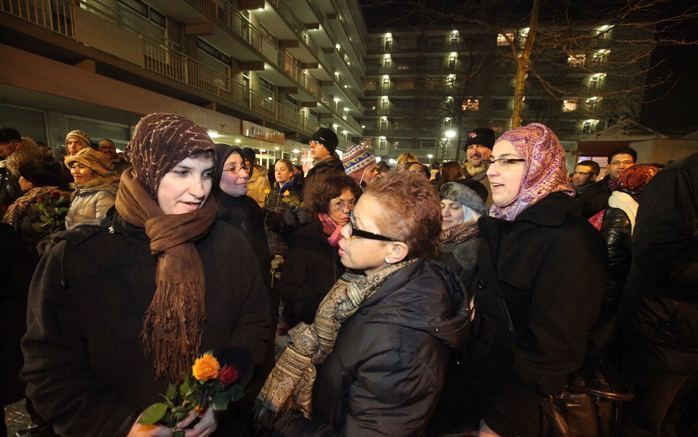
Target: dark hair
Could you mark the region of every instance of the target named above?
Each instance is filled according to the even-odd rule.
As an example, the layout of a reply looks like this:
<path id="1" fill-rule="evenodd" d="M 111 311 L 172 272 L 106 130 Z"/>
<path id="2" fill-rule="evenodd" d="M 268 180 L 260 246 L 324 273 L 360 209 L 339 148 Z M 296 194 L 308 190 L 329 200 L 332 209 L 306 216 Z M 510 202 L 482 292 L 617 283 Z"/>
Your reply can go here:
<path id="1" fill-rule="evenodd" d="M 61 172 L 60 165 L 56 162 L 44 160 L 33 160 L 24 162 L 19 166 L 18 171 L 19 175 L 30 182 L 36 187 L 47 186 L 57 186 L 60 184 Z"/>
<path id="2" fill-rule="evenodd" d="M 440 182 L 444 183 L 456 181 L 462 178 L 463 174 L 463 169 L 456 161 L 450 161 L 443 164 L 440 169 L 441 177 Z"/>
<path id="3" fill-rule="evenodd" d="M 620 154 L 628 154 L 632 156 L 634 162 L 637 162 L 637 152 L 632 148 L 627 146 L 623 146 L 616 149 L 609 153 L 608 158 L 608 163 L 610 164 L 614 156 Z"/>
<path id="4" fill-rule="evenodd" d="M 378 223 L 381 233 L 390 236 L 406 243 L 409 249 L 408 258 L 424 257 L 432 253 L 441 231 L 441 217 L 440 202 L 438 194 L 429 181 L 420 175 L 407 172 L 391 172 L 383 177 L 372 179 L 368 184 L 364 194 L 374 196 L 381 204 Z"/>
<path id="5" fill-rule="evenodd" d="M 582 165 L 583 166 L 591 167 L 593 175 L 593 178 L 596 178 L 600 172 L 600 167 L 598 163 L 592 160 L 587 160 L 576 163 L 576 166 Z"/>
<path id="6" fill-rule="evenodd" d="M 253 149 L 249 147 L 246 147 L 242 149 L 241 157 L 242 155 L 243 160 L 245 160 L 249 161 L 254 164 L 255 162 L 256 164 L 256 155 L 254 149 Z"/>
<path id="7" fill-rule="evenodd" d="M 310 209 L 315 213 L 328 213 L 328 207 L 331 200 L 340 196 L 345 189 L 350 189 L 355 196 L 357 201 L 362 192 L 361 189 L 351 177 L 344 175 L 336 175 L 321 178 L 311 185 L 312 189 L 305 193 L 304 203 L 306 208 Z"/>
<path id="8" fill-rule="evenodd" d="M 378 172 L 379 173 L 386 173 L 391 171 L 391 169 L 388 163 L 382 160 L 376 164 L 376 169 Z"/>

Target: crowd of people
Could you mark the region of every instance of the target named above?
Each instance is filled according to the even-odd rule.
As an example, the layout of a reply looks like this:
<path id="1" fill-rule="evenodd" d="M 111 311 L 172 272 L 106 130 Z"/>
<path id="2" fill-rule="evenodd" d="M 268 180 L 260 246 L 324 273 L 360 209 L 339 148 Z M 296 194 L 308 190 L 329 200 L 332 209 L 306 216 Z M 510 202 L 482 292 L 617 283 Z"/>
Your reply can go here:
<path id="1" fill-rule="evenodd" d="M 140 119 L 124 154 L 107 138 L 94 147 L 87 133 L 76 129 L 65 136 L 65 157 L 57 162 L 47 150 L 12 128 L 0 128 L 0 191 L 2 254 L 3 406 L 23 399 L 35 425 L 23 435 L 66 436 L 351 435 L 406 435 L 553 436 L 559 423 L 550 413 L 551 401 L 569 389 L 572 378 L 592 361 L 614 370 L 627 401 L 609 429 L 586 435 L 569 420 L 569 435 L 678 436 L 694 434 L 698 356 L 698 153 L 666 166 L 639 162 L 636 151 L 626 146 L 609 153 L 607 174 L 597 182 L 601 168 L 596 160 L 581 160 L 570 175 L 563 147 L 550 127 L 535 122 L 497 135 L 489 128 L 475 128 L 464 140 L 465 163 L 449 162 L 429 167 L 410 154 L 402 154 L 393 169 L 359 144 L 337 155 L 338 138 L 331 129 L 321 128 L 309 138 L 308 158 L 301 167 L 281 158 L 268 170 L 258 164 L 253 149 L 214 143 L 203 128 L 178 114 L 154 113 Z M 214 413 L 212 407 L 190 410 L 175 426 L 142 424 L 142 411 L 190 372 L 195 359 L 205 351 L 241 369 L 246 394 L 226 411 Z"/>

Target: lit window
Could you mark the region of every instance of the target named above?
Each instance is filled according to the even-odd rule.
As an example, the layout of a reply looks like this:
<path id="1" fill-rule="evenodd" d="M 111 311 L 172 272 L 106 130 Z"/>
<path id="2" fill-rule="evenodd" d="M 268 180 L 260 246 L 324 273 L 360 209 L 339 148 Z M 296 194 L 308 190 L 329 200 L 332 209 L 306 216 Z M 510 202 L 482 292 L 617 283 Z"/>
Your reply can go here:
<path id="1" fill-rule="evenodd" d="M 563 100 L 562 111 L 565 112 L 572 112 L 576 110 L 577 108 L 577 100 Z"/>
<path id="2" fill-rule="evenodd" d="M 475 98 L 469 98 L 467 99 L 462 101 L 461 106 L 461 110 L 464 111 L 471 111 L 475 112 L 479 111 L 479 99 Z"/>
<path id="3" fill-rule="evenodd" d="M 512 32 L 506 32 L 504 33 L 498 33 L 497 38 L 497 46 L 507 46 L 511 43 L 508 42 L 514 40 L 514 33 Z"/>
<path id="4" fill-rule="evenodd" d="M 571 66 L 576 67 L 580 66 L 584 66 L 584 65 L 586 61 L 586 55 L 584 54 L 579 54 L 577 55 L 570 55 L 569 54 L 567 63 Z"/>

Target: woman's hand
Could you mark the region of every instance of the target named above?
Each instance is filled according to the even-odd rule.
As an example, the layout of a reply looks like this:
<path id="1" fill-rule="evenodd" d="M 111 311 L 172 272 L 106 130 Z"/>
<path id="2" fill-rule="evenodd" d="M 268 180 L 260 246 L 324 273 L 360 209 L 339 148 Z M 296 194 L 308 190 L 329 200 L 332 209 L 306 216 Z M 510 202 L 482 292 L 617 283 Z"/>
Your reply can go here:
<path id="1" fill-rule="evenodd" d="M 501 437 L 501 436 L 491 429 L 484 421 L 485 420 L 481 420 L 480 423 L 480 427 L 478 437 Z"/>
<path id="2" fill-rule="evenodd" d="M 184 429 L 198 417 L 200 421 L 190 429 L 185 429 L 185 437 L 206 437 L 211 435 L 217 428 L 217 422 L 213 409 L 209 408 L 200 414 L 193 411 L 190 412 L 189 416 L 177 424 L 177 429 Z"/>
<path id="3" fill-rule="evenodd" d="M 173 428 L 161 425 L 147 425 L 139 423 L 137 419 L 126 437 L 171 437 L 176 430 L 184 430 L 186 437 L 206 437 L 211 435 L 217 428 L 217 422 L 213 409 L 209 408 L 201 414 L 192 410 L 186 418 L 181 421 Z M 186 429 L 196 418 L 200 418 L 199 422 L 190 429 Z"/>

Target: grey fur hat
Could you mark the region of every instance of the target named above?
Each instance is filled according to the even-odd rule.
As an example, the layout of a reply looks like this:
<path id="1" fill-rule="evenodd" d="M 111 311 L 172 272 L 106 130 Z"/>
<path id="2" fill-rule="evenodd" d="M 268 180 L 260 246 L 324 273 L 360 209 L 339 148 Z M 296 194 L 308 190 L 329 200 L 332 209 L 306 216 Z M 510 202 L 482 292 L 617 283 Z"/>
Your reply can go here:
<path id="1" fill-rule="evenodd" d="M 487 215 L 487 210 L 482 199 L 475 191 L 461 183 L 457 182 L 450 182 L 445 184 L 440 188 L 439 195 L 440 199 L 446 199 L 458 203 L 471 209 L 481 216 Z"/>

